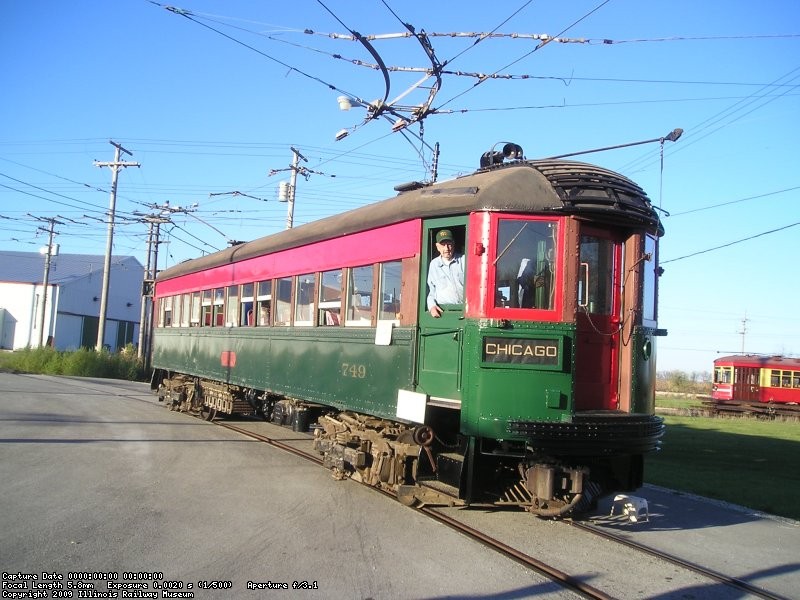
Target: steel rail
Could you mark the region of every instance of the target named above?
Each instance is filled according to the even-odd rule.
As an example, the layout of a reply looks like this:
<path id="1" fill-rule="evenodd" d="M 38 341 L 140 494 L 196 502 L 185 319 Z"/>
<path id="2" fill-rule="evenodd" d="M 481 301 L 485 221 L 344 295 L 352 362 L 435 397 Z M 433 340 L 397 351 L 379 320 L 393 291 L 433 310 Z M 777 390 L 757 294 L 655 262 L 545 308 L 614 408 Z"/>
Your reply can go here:
<path id="1" fill-rule="evenodd" d="M 564 521 L 568 524 L 579 529 L 626 546 L 681 567 L 690 571 L 709 578 L 725 585 L 767 600 L 790 600 L 789 598 L 753 585 L 738 578 L 725 575 L 714 570 L 688 561 L 671 554 L 660 551 L 599 528 L 593 525 L 575 521 Z"/>
<path id="2" fill-rule="evenodd" d="M 576 592 L 590 599 L 603 600 L 611 600 L 615 597 L 610 596 L 596 588 L 511 546 L 432 508 L 421 507 L 416 510 L 437 521 L 444 524 L 453 529 L 504 555 L 552 580 L 566 588 Z"/>
<path id="3" fill-rule="evenodd" d="M 254 432 L 240 427 L 219 421 L 215 421 L 214 424 L 252 438 L 258 441 L 263 442 L 320 465 L 322 464 L 322 460 L 318 457 L 312 454 L 307 453 L 281 441 Z"/>

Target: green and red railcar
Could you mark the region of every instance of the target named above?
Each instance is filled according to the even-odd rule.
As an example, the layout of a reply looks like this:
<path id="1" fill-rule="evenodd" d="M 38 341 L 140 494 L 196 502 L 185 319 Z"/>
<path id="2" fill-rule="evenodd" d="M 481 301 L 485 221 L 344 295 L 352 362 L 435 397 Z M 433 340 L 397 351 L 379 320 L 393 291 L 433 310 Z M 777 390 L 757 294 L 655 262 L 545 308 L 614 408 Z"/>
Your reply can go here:
<path id="1" fill-rule="evenodd" d="M 657 326 L 658 241 L 664 230 L 646 194 L 628 178 L 599 167 L 569 160 L 501 160 L 472 174 L 433 185 L 408 185 L 396 197 L 182 263 L 159 274 L 155 287 L 157 321 L 153 345 L 154 385 L 171 405 L 208 415 L 250 412 L 302 430 L 311 425 L 325 464 L 339 475 L 394 491 L 402 502 L 517 505 L 543 516 L 563 515 L 589 505 L 599 494 L 634 489 L 642 484 L 644 455 L 659 446 L 664 424 L 654 413 L 656 338 L 666 333 Z M 444 315 L 435 319 L 426 309 L 428 263 L 435 256 L 434 233 L 449 228 L 466 260 L 465 303 L 444 306 Z"/>

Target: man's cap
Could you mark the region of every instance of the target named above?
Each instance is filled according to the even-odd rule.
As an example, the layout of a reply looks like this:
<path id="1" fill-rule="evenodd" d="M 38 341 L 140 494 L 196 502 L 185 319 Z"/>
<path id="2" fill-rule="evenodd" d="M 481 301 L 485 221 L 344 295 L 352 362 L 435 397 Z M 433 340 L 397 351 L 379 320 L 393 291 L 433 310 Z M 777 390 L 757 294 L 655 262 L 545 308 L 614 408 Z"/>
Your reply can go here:
<path id="1" fill-rule="evenodd" d="M 447 229 L 443 229 L 438 231 L 436 235 L 436 243 L 440 243 L 446 241 L 453 241 L 453 236 L 451 231 Z"/>

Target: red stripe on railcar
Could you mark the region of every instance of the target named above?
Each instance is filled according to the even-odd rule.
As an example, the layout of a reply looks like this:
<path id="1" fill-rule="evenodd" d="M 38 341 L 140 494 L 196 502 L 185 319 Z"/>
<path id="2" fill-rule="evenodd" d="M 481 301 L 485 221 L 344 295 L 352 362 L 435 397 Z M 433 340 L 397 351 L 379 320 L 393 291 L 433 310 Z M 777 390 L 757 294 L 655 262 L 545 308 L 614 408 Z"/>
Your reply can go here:
<path id="1" fill-rule="evenodd" d="M 156 298 L 160 297 L 270 279 L 299 273 L 323 271 L 336 268 L 357 266 L 409 257 L 420 252 L 422 223 L 419 219 L 405 222 L 273 253 L 158 282 L 156 286 Z"/>

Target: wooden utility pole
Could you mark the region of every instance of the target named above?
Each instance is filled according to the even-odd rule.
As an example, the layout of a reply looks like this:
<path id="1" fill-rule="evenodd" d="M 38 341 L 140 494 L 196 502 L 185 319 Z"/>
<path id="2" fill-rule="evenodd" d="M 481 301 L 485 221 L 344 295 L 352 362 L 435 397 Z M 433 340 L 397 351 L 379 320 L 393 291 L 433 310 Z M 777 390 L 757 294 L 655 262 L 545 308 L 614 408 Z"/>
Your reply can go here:
<path id="1" fill-rule="evenodd" d="M 286 229 L 293 229 L 293 216 L 296 193 L 297 174 L 299 170 L 299 160 L 301 159 L 307 163 L 307 160 L 300 152 L 293 147 L 290 147 L 293 153 L 293 160 L 291 168 L 287 213 Z"/>
<path id="2" fill-rule="evenodd" d="M 99 353 L 103 349 L 108 298 L 108 294 L 113 243 L 117 181 L 119 169 L 127 167 L 140 167 L 139 163 L 121 161 L 121 153 L 133 155 L 119 144 L 110 140 L 111 144 L 115 147 L 115 158 L 113 162 L 104 162 L 94 161 L 94 165 L 100 167 L 110 167 L 112 171 L 112 181 L 108 219 L 108 226 L 106 252 L 105 256 L 101 294 L 101 299 L 96 348 Z"/>
<path id="3" fill-rule="evenodd" d="M 53 242 L 55 233 L 53 228 L 57 222 L 55 218 L 49 218 L 49 238 L 45 253 L 45 264 L 43 278 L 43 286 L 41 306 L 41 310 L 39 315 L 39 322 L 38 347 L 42 347 L 47 340 L 44 337 L 44 330 L 46 318 L 47 304 L 47 294 L 49 283 L 49 276 L 52 258 L 54 254 L 54 246 Z"/>
<path id="4" fill-rule="evenodd" d="M 145 369 L 149 369 L 150 355 L 149 351 L 151 336 L 151 326 L 153 317 L 152 298 L 154 282 L 157 274 L 157 258 L 161 224 L 170 222 L 169 218 L 157 214 L 143 215 L 143 220 L 149 223 L 148 246 L 140 317 L 137 357 L 144 361 Z"/>

